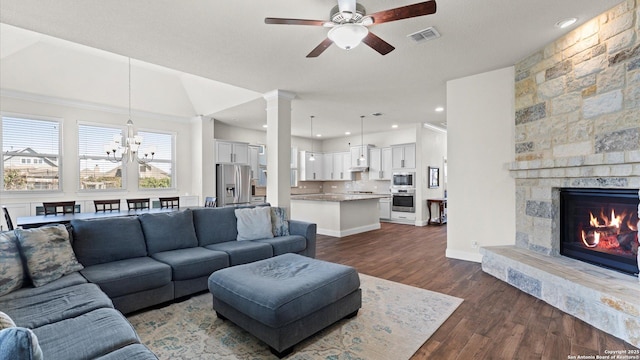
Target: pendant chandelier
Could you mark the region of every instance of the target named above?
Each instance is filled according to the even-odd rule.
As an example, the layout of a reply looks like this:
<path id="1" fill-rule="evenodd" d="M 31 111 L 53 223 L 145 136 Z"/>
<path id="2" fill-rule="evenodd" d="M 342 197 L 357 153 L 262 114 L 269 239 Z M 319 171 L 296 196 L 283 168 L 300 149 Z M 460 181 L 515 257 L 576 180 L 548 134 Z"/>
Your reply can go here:
<path id="1" fill-rule="evenodd" d="M 152 146 L 145 149 L 141 149 L 143 137 L 134 133 L 133 127 L 133 123 L 131 119 L 131 58 L 128 59 L 128 77 L 129 93 L 128 114 L 129 118 L 126 124 L 127 125 L 126 136 L 124 138 L 120 135 L 114 135 L 113 140 L 108 144 L 103 147 L 107 155 L 108 160 L 114 163 L 123 162 L 133 163 L 134 161 L 140 164 L 145 164 L 150 162 L 153 160 L 155 153 L 155 147 Z M 141 159 L 140 153 L 144 154 Z"/>
<path id="2" fill-rule="evenodd" d="M 310 116 L 310 129 L 311 147 L 311 153 L 309 157 L 309 161 L 315 161 L 315 157 L 313 151 L 313 123 L 314 115 Z"/>
<path id="3" fill-rule="evenodd" d="M 361 120 L 361 152 L 359 160 L 358 160 L 360 164 L 363 164 L 365 160 L 364 151 L 364 147 L 363 134 L 364 136 L 363 129 L 363 120 L 365 116 L 362 115 L 360 116 Z"/>

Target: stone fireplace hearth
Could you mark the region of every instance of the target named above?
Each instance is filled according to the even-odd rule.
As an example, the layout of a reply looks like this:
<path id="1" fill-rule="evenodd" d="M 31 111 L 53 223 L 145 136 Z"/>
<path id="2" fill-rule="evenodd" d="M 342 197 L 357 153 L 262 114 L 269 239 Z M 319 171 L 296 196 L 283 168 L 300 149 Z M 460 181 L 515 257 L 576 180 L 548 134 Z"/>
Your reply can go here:
<path id="1" fill-rule="evenodd" d="M 560 255 L 560 190 L 564 188 L 591 189 L 629 189 L 638 194 L 640 187 L 640 26 L 638 20 L 640 12 L 635 0 L 627 0 L 542 49 L 516 65 L 515 92 L 515 161 L 507 165 L 516 185 L 516 224 L 515 245 L 483 248 L 483 270 L 550 304 L 638 347 L 640 343 L 640 284 L 638 277 L 606 269 Z"/>

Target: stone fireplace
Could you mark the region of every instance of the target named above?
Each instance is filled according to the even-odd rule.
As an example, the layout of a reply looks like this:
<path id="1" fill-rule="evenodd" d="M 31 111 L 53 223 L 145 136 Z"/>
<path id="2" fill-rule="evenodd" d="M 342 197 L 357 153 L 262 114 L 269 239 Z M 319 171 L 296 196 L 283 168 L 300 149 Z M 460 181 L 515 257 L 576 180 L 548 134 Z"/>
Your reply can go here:
<path id="1" fill-rule="evenodd" d="M 640 185 L 640 39 L 639 10 L 634 0 L 628 0 L 580 27 L 517 64 L 515 83 L 515 160 L 507 166 L 516 184 L 516 224 L 515 245 L 483 248 L 483 270 L 550 304 L 638 347 L 640 342 L 640 285 L 637 275 L 625 274 L 561 255 L 561 193 L 566 189 L 619 191 L 630 194 L 634 205 L 619 211 L 635 211 L 620 237 L 614 236 L 637 253 L 638 202 Z M 583 225 L 589 247 L 595 243 L 596 225 Z M 628 234 L 634 231 L 636 244 L 626 243 Z M 612 228 L 596 236 L 612 233 L 608 242 L 614 245 Z M 636 254 L 631 265 L 640 261 Z"/>

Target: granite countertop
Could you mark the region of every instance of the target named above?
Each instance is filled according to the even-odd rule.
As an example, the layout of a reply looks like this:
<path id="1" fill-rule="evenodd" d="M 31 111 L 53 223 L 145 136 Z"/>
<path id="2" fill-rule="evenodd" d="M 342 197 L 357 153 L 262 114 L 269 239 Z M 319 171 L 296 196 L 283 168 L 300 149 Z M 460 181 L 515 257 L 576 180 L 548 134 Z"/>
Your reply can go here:
<path id="1" fill-rule="evenodd" d="M 351 201 L 386 198 L 391 195 L 385 194 L 343 194 L 321 193 L 317 193 L 313 194 L 292 195 L 290 200 L 300 200 L 323 201 L 335 201 L 333 202 Z"/>

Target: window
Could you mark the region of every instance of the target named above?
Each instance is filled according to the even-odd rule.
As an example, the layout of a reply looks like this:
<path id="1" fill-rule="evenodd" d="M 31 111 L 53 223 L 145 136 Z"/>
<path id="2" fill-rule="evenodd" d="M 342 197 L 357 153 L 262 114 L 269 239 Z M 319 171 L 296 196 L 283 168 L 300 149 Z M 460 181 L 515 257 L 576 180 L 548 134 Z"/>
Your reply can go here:
<path id="1" fill-rule="evenodd" d="M 143 140 L 141 150 L 155 147 L 155 153 L 153 161 L 146 164 L 142 164 L 138 166 L 138 172 L 139 178 L 138 182 L 139 188 L 149 189 L 166 188 L 170 188 L 174 187 L 173 171 L 174 165 L 174 150 L 173 152 L 174 135 L 165 133 L 147 132 L 139 131 L 138 135 L 142 136 Z"/>
<path id="2" fill-rule="evenodd" d="M 105 144 L 107 144 L 116 136 L 122 136 L 122 129 L 117 128 L 79 124 L 78 129 L 79 179 L 80 189 L 85 190 L 123 189 L 122 173 L 123 171 L 122 161 L 116 162 L 109 160 L 104 149 Z"/>
<path id="3" fill-rule="evenodd" d="M 2 189 L 6 191 L 54 190 L 60 190 L 60 121 L 52 120 L 41 120 L 29 118 L 3 116 L 1 124 L 3 163 L 2 161 L 3 185 Z"/>

